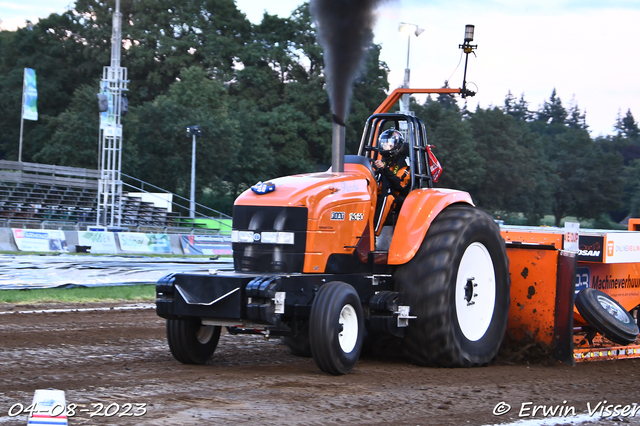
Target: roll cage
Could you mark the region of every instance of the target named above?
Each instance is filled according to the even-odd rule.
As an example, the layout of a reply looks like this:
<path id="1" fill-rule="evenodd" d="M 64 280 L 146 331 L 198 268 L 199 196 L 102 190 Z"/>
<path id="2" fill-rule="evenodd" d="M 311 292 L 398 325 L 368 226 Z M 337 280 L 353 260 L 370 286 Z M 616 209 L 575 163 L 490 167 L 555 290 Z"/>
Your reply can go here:
<path id="1" fill-rule="evenodd" d="M 431 171 L 431 165 L 425 125 L 419 118 L 402 114 L 381 113 L 372 115 L 367 121 L 363 132 L 358 155 L 368 158 L 372 162 L 378 159 L 379 148 L 377 147 L 379 135 L 392 123 L 396 129 L 404 129 L 405 125 L 401 126 L 400 123 L 406 123 L 406 129 L 401 131 L 406 134 L 405 145 L 402 152 L 410 159 L 410 191 L 420 188 L 433 188 L 433 181 Z"/>

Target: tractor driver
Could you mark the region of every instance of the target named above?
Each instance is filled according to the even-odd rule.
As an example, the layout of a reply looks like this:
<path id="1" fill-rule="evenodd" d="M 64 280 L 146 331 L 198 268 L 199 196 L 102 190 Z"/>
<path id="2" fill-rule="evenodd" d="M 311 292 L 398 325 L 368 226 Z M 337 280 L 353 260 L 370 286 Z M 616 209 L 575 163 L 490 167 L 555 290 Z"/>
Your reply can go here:
<path id="1" fill-rule="evenodd" d="M 378 140 L 379 152 L 382 158 L 375 161 L 373 166 L 379 174 L 378 194 L 374 219 L 375 231 L 376 236 L 379 235 L 391 210 L 399 211 L 405 198 L 408 194 L 409 190 L 410 170 L 410 161 L 402 152 L 404 141 L 402 134 L 394 128 L 383 131 Z"/>

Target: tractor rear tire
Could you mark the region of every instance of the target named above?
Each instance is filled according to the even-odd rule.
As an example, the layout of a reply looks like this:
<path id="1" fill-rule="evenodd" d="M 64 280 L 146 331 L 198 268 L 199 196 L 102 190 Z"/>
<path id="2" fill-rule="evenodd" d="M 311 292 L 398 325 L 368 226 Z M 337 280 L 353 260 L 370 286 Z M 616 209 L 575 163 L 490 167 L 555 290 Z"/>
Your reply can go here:
<path id="1" fill-rule="evenodd" d="M 170 350 L 175 359 L 184 364 L 192 364 L 201 365 L 206 364 L 215 351 L 220 337 L 221 327 L 217 326 L 203 326 L 198 318 L 191 318 L 189 319 L 167 319 L 166 324 L 167 338 Z"/>
<path id="2" fill-rule="evenodd" d="M 497 354 L 505 334 L 510 303 L 510 278 L 505 243 L 500 234 L 499 228 L 490 215 L 470 205 L 460 204 L 450 206 L 441 212 L 431 224 L 420 248 L 412 260 L 398 269 L 395 278 L 397 291 L 401 293 L 402 303 L 411 307 L 410 314 L 418 318 L 410 320 L 403 341 L 406 356 L 413 364 L 440 367 L 471 367 L 487 365 Z"/>
<path id="3" fill-rule="evenodd" d="M 349 373 L 353 368 L 358 360 L 362 349 L 364 337 L 364 317 L 360 299 L 355 289 L 349 284 L 342 282 L 330 282 L 319 288 L 312 306 L 309 323 L 309 334 L 311 350 L 314 361 L 320 370 L 326 373 L 334 375 L 341 375 Z"/>
<path id="4" fill-rule="evenodd" d="M 610 296 L 603 292 L 592 288 L 585 288 L 578 293 L 575 300 L 575 304 L 580 314 L 588 324 L 601 334 L 613 342 L 622 345 L 627 345 L 632 343 L 637 339 L 639 332 L 638 326 L 632 315 L 614 299 Z"/>

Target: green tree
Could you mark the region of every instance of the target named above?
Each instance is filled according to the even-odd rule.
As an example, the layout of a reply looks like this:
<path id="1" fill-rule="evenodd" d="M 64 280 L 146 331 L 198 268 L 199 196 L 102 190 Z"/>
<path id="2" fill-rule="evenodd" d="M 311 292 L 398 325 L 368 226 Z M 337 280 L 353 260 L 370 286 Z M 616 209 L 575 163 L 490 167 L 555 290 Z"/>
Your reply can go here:
<path id="1" fill-rule="evenodd" d="M 55 128 L 49 124 L 50 119 L 65 111 L 73 99 L 75 90 L 84 84 L 91 84 L 101 72 L 102 65 L 88 60 L 85 47 L 75 35 L 82 28 L 73 21 L 71 12 L 60 15 L 53 14 L 35 24 L 30 23 L 25 27 L 12 32 L 6 31 L 0 32 L 0 97 L 4 100 L 0 105 L 0 127 L 4 130 L 0 136 L 0 158 L 17 160 L 21 110 L 23 75 L 23 68 L 32 68 L 36 70 L 38 95 L 38 121 L 25 121 L 24 128 L 23 161 L 33 161 L 34 157 L 50 139 Z"/>
<path id="2" fill-rule="evenodd" d="M 629 108 L 624 117 L 621 117 L 619 112 L 614 128 L 618 131 L 618 135 L 623 136 L 631 140 L 640 142 L 640 129 L 630 109 Z"/>
<path id="3" fill-rule="evenodd" d="M 53 130 L 51 138 L 45 142 L 43 148 L 32 157 L 36 162 L 66 166 L 80 167 L 94 169 L 98 167 L 98 151 L 99 117 L 95 86 L 83 85 L 76 90 L 70 105 L 64 112 L 50 119 L 48 123 L 49 128 Z"/>
<path id="4" fill-rule="evenodd" d="M 230 86 L 230 92 L 237 103 L 239 114 L 246 115 L 250 110 L 253 121 L 252 128 L 275 156 L 270 167 L 271 177 L 296 172 L 327 168 L 330 162 L 332 117 L 324 80 L 322 48 L 317 42 L 309 11 L 309 4 L 305 3 L 293 12 L 289 19 L 265 14 L 260 25 L 254 26 L 253 37 L 254 42 L 243 51 L 240 58 L 244 66 L 238 73 L 237 81 Z M 388 67 L 379 61 L 380 46 L 374 45 L 354 86 L 350 112 L 347 122 L 346 135 L 347 152 L 355 153 L 359 145 L 361 131 L 367 118 L 386 97 Z M 259 123 L 259 128 L 255 129 L 255 123 Z"/>
<path id="5" fill-rule="evenodd" d="M 620 220 L 627 216 L 636 217 L 640 217 L 640 159 L 635 159 L 624 170 L 623 181 L 624 179 L 623 198 L 623 203 L 625 207 L 623 216 L 619 217 Z"/>
<path id="6" fill-rule="evenodd" d="M 568 128 L 565 132 L 546 138 L 546 151 L 553 166 L 554 173 L 559 177 L 554 189 L 552 200 L 552 211 L 555 218 L 555 225 L 559 226 L 562 218 L 568 215 L 574 215 L 580 218 L 597 218 L 603 213 L 617 209 L 621 205 L 623 183 L 618 171 L 622 166 L 622 158 L 618 153 L 605 152 L 600 144 L 594 144 L 587 131 Z"/>
<path id="7" fill-rule="evenodd" d="M 237 8 L 233 0 L 187 0 L 179 2 L 164 0 L 121 0 L 123 50 L 121 63 L 128 68 L 130 83 L 130 98 L 133 105 L 152 100 L 157 96 L 166 93 L 167 89 L 178 77 L 182 70 L 191 66 L 199 66 L 222 81 L 233 80 L 238 53 L 250 39 L 251 24 Z M 109 65 L 109 59 L 112 15 L 116 0 L 77 0 L 73 17 L 80 29 L 77 37 L 85 43 L 90 55 L 94 55 L 101 65 Z"/>
<path id="8" fill-rule="evenodd" d="M 538 136 L 530 132 L 526 124 L 503 112 L 500 108 L 495 107 L 486 110 L 478 108 L 470 120 L 472 128 L 474 140 L 484 161 L 485 174 L 477 191 L 478 204 L 485 209 L 500 214 L 519 212 L 525 214 L 530 222 L 536 223 L 548 208 L 549 183 L 546 177 L 547 165 L 540 152 Z"/>
<path id="9" fill-rule="evenodd" d="M 196 185 L 200 191 L 196 198 L 202 197 L 201 192 L 204 188 L 214 188 L 229 178 L 229 173 L 233 170 L 238 159 L 238 144 L 237 140 L 238 122 L 229 114 L 227 89 L 219 82 L 209 78 L 206 71 L 197 67 L 191 67 L 180 73 L 180 80 L 171 85 L 167 94 L 158 96 L 155 100 L 131 109 L 130 126 L 132 132 L 124 135 L 128 143 L 123 145 L 123 171 L 127 173 L 183 196 L 189 193 L 192 145 L 192 140 L 186 136 L 186 126 L 198 125 L 202 128 L 203 136 L 197 140 Z"/>
<path id="10" fill-rule="evenodd" d="M 587 130 L 588 126 L 586 123 L 586 112 L 581 112 L 575 100 L 573 100 L 567 116 L 566 123 L 568 126 L 574 129 L 580 129 Z"/>
<path id="11" fill-rule="evenodd" d="M 468 191 L 474 195 L 481 185 L 485 173 L 484 160 L 478 151 L 477 145 L 473 139 L 471 127 L 469 121 L 462 121 L 460 111 L 445 103 L 434 100 L 429 96 L 423 105 L 412 103 L 411 108 L 425 123 L 427 131 L 428 143 L 433 146 L 433 151 L 444 169 L 437 186 Z"/>
<path id="12" fill-rule="evenodd" d="M 451 94 L 439 94 L 437 98 L 438 103 L 442 105 L 445 110 L 451 110 L 456 112 L 460 110 L 455 96 Z M 449 88 L 449 81 L 445 80 L 442 88 Z"/>
<path id="13" fill-rule="evenodd" d="M 622 206 L 620 208 L 610 211 L 609 214 L 614 221 L 619 222 L 630 214 L 638 215 L 638 204 L 637 199 L 639 191 L 638 188 L 638 159 L 640 159 L 640 137 L 637 123 L 629 109 L 623 118 L 619 113 L 615 124 L 616 134 L 597 138 L 595 142 L 599 145 L 604 152 L 622 156 L 624 167 L 622 175 L 624 181 Z"/>
<path id="14" fill-rule="evenodd" d="M 537 120 L 550 125 L 565 125 L 568 114 L 566 110 L 563 106 L 560 98 L 557 95 L 555 87 L 548 101 L 545 101 L 541 108 L 537 113 Z"/>
<path id="15" fill-rule="evenodd" d="M 524 98 L 524 92 L 521 96 L 520 99 L 516 101 L 516 98 L 512 94 L 510 90 L 505 98 L 503 110 L 505 113 L 515 118 L 516 120 L 529 121 L 533 118 L 533 114 L 528 108 L 528 102 Z"/>

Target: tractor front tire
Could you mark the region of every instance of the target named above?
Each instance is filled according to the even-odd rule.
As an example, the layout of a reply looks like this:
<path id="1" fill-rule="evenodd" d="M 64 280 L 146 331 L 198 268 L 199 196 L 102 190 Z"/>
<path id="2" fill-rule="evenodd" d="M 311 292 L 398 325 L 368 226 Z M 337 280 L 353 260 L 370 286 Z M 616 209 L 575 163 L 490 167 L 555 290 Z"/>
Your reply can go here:
<path id="1" fill-rule="evenodd" d="M 419 250 L 411 261 L 399 268 L 395 276 L 396 288 L 401 294 L 403 304 L 411 306 L 410 315 L 418 317 L 410 321 L 403 340 L 406 355 L 413 364 L 438 367 L 470 367 L 487 365 L 497 354 L 505 333 L 510 302 L 510 279 L 505 243 L 500 234 L 499 228 L 490 215 L 470 205 L 460 204 L 450 206 L 441 212 L 432 223 Z"/>
<path id="2" fill-rule="evenodd" d="M 211 358 L 217 346 L 220 337 L 221 327 L 217 326 L 210 326 L 202 325 L 198 318 L 191 318 L 189 319 L 167 319 L 166 324 L 167 338 L 170 350 L 175 359 L 184 364 L 190 364 L 203 365 Z"/>
<path id="3" fill-rule="evenodd" d="M 311 350 L 314 361 L 320 370 L 326 373 L 334 375 L 341 375 L 349 373 L 353 368 L 358 360 L 362 349 L 364 337 L 364 317 L 360 299 L 355 289 L 349 284 L 342 282 L 330 282 L 319 288 L 312 306 L 309 322 L 309 334 Z"/>

